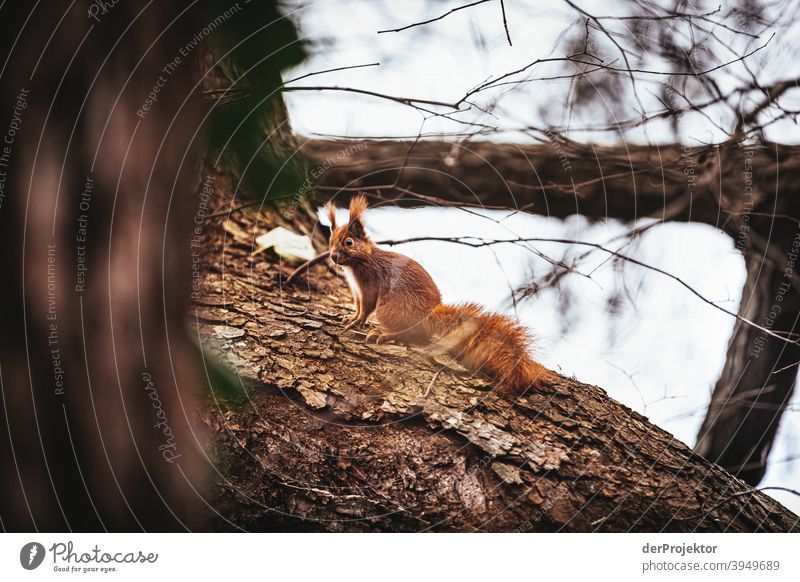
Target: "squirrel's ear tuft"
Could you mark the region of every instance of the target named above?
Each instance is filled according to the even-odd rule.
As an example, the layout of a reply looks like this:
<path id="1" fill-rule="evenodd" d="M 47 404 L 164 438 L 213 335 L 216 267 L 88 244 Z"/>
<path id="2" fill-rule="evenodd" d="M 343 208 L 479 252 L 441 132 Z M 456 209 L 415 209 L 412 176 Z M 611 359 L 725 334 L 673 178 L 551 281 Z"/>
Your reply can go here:
<path id="1" fill-rule="evenodd" d="M 330 224 L 331 232 L 337 228 L 336 221 L 336 208 L 335 204 L 330 200 L 325 206 Z"/>
<path id="2" fill-rule="evenodd" d="M 362 216 L 367 207 L 367 200 L 364 194 L 359 194 L 350 200 L 349 210 L 350 215 L 349 217 L 348 232 L 357 238 L 366 239 L 366 233 L 363 222 Z"/>
<path id="3" fill-rule="evenodd" d="M 360 193 L 351 199 L 349 206 L 349 213 L 350 215 L 349 220 L 351 224 L 356 221 L 360 221 L 363 213 L 367 208 L 367 200 L 364 194 Z"/>

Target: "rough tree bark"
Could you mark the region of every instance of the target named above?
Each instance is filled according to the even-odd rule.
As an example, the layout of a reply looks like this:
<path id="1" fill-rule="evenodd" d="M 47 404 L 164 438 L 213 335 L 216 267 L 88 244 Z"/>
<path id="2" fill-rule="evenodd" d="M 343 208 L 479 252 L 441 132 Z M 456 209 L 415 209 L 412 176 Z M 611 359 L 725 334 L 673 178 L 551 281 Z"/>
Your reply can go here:
<path id="1" fill-rule="evenodd" d="M 327 531 L 595 531 L 797 531 L 798 517 L 698 455 L 638 414 L 609 398 L 603 390 L 562 376 L 549 387 L 512 403 L 494 394 L 489 380 L 469 375 L 451 359 L 433 355 L 418 347 L 398 344 L 364 345 L 362 332 L 342 333 L 342 320 L 351 313 L 345 283 L 325 263 L 313 266 L 306 277 L 287 288 L 284 278 L 293 270 L 269 252 L 251 256 L 254 235 L 279 224 L 298 229 L 298 224 L 247 209 L 206 227 L 200 295 L 193 317 L 206 350 L 227 362 L 238 373 L 248 397 L 238 405 L 212 395 L 205 404 L 202 416 L 215 437 L 214 453 L 221 471 L 215 491 L 216 529 Z M 225 191 L 223 178 L 214 181 Z"/>
<path id="2" fill-rule="evenodd" d="M 757 323 L 768 321 L 781 285 L 790 285 L 780 297 L 782 310 L 771 326 L 772 331 L 794 332 L 800 309 L 800 283 L 791 258 L 794 241 L 799 235 L 800 199 L 792 195 L 800 185 L 800 147 L 775 144 L 732 144 L 695 148 L 672 145 L 660 147 L 623 145 L 611 147 L 580 144 L 553 136 L 551 142 L 525 146 L 479 142 L 474 143 L 366 141 L 357 149 L 352 142 L 308 140 L 302 148 L 317 165 L 329 168 L 321 175 L 321 186 L 330 194 L 349 195 L 351 189 L 365 188 L 376 198 L 410 206 L 424 202 L 517 208 L 547 216 L 564 217 L 578 213 L 591 219 L 615 218 L 627 222 L 645 217 L 705 223 L 728 233 L 745 253 L 749 279 L 743 291 L 740 314 Z M 739 324 L 730 342 L 725 368 L 717 382 L 711 406 L 698 436 L 698 452 L 732 470 L 752 485 L 760 482 L 781 416 L 792 394 L 797 374 L 798 346 L 761 336 L 761 331 Z M 758 358 L 751 356 L 756 340 L 767 342 Z"/>

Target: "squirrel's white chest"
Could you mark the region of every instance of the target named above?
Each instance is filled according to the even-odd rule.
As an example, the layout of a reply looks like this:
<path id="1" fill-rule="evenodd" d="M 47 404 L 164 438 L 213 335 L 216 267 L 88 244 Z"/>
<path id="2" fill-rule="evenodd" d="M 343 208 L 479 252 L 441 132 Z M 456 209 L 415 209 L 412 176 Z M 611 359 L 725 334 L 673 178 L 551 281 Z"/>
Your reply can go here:
<path id="1" fill-rule="evenodd" d="M 351 267 L 347 266 L 341 266 L 342 270 L 346 280 L 354 296 L 361 300 L 362 297 L 362 292 L 360 287 Z"/>

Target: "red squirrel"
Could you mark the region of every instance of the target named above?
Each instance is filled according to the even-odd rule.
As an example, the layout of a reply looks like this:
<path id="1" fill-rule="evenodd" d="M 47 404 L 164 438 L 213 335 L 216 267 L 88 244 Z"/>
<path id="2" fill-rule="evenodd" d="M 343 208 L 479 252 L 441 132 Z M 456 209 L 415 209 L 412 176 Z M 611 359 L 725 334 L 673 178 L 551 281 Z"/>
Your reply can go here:
<path id="1" fill-rule="evenodd" d="M 393 338 L 414 343 L 434 342 L 445 347 L 471 371 L 483 371 L 495 380 L 501 388 L 518 395 L 552 377 L 554 373 L 532 359 L 528 352 L 530 337 L 526 329 L 506 315 L 487 313 L 476 304 L 443 305 L 439 289 L 428 272 L 418 262 L 402 254 L 381 249 L 367 236 L 362 217 L 368 203 L 362 194 L 351 199 L 349 207 L 350 216 L 346 224 L 337 227 L 335 206 L 331 201 L 325 206 L 331 226 L 329 249 L 330 260 L 342 269 L 355 299 L 356 314 L 346 323 L 345 331 L 364 323 L 374 311 L 379 325 L 367 334 L 366 342 L 374 337 L 377 342 Z"/>

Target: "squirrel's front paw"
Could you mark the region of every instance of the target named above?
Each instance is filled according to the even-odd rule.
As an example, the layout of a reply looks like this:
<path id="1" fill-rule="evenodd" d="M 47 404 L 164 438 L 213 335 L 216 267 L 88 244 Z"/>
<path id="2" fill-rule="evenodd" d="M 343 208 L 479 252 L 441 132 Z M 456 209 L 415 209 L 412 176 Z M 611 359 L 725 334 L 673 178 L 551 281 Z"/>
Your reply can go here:
<path id="1" fill-rule="evenodd" d="M 355 316 L 345 321 L 345 325 L 343 331 L 348 331 L 354 327 L 361 324 L 362 323 L 357 316 Z"/>

